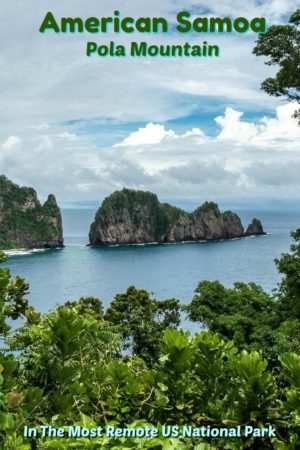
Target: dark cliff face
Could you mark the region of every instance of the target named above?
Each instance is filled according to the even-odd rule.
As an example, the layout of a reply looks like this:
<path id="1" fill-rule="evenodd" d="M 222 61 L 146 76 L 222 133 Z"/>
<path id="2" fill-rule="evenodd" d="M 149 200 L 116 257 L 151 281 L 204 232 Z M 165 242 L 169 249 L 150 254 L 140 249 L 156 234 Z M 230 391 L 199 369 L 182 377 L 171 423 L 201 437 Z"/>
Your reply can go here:
<path id="1" fill-rule="evenodd" d="M 259 219 L 254 218 L 247 228 L 245 235 L 247 236 L 264 235 L 266 234 L 263 229 L 263 227 Z"/>
<path id="2" fill-rule="evenodd" d="M 49 195 L 47 201 L 42 205 L 39 201 L 36 193 L 34 189 L 26 187 L 20 187 L 10 181 L 4 176 L 0 176 L 0 249 L 23 248 L 50 248 L 63 247 L 63 234 L 61 214 L 54 195 Z"/>
<path id="3" fill-rule="evenodd" d="M 90 228 L 89 239 L 91 245 L 95 246 L 158 242 L 163 243 L 168 243 L 187 241 L 210 240 L 231 239 L 245 236 L 244 229 L 238 216 L 230 211 L 221 213 L 215 203 L 207 202 L 190 214 L 168 204 L 161 204 L 156 195 L 148 192 L 124 189 L 121 191 L 117 191 L 105 199 L 96 214 L 95 219 Z"/>

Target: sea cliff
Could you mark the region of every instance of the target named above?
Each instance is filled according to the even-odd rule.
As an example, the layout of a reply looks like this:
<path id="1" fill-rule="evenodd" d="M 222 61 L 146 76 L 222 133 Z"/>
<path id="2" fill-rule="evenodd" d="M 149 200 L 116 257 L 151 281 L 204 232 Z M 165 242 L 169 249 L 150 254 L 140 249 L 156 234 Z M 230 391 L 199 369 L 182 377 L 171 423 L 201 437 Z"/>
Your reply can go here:
<path id="1" fill-rule="evenodd" d="M 7 179 L 5 176 L 0 176 L 0 249 L 13 249 L 24 248 L 28 249 L 39 248 L 50 248 L 63 247 L 63 234 L 61 214 L 54 195 L 50 194 L 46 202 L 41 204 L 34 189 L 30 187 L 21 187 Z"/>
<path id="2" fill-rule="evenodd" d="M 221 213 L 216 203 L 206 202 L 194 211 L 190 213 L 166 203 L 160 203 L 156 195 L 152 193 L 127 189 L 115 192 L 105 199 L 96 214 L 95 219 L 90 228 L 89 237 L 90 245 L 95 246 L 120 245 L 157 242 L 162 243 L 173 243 L 185 241 L 213 240 L 230 239 L 253 235 L 265 234 L 259 219 L 254 219 L 247 229 L 246 233 L 238 215 L 230 211 Z"/>

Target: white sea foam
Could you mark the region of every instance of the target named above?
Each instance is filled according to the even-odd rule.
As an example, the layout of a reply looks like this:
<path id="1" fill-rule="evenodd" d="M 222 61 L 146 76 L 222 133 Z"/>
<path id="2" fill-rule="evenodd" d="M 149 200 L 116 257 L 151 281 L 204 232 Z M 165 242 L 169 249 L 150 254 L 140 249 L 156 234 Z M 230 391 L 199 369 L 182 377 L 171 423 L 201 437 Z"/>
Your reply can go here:
<path id="1" fill-rule="evenodd" d="M 224 242 L 253 238 L 258 237 L 253 235 L 251 236 L 244 236 L 227 239 L 211 239 L 203 240 L 205 239 L 193 240 L 188 240 L 173 242 L 155 242 L 135 243 L 113 244 L 107 245 L 108 248 L 123 247 L 143 247 L 153 245 L 159 246 L 157 245 L 170 246 L 176 245 L 193 244 L 200 244 L 198 243 L 204 244 L 220 242 Z M 270 234 L 268 233 L 264 235 L 259 235 L 261 236 L 265 236 Z"/>
<path id="2" fill-rule="evenodd" d="M 243 238 L 247 239 L 254 238 L 260 237 L 258 238 L 270 236 L 270 233 L 264 233 L 266 234 L 258 235 L 254 235 L 246 236 Z"/>
<path id="3" fill-rule="evenodd" d="M 36 253 L 44 252 L 50 249 L 46 249 L 42 248 L 44 249 L 23 249 L 5 250 L 3 251 L 4 253 L 7 257 L 20 256 L 28 255 Z"/>

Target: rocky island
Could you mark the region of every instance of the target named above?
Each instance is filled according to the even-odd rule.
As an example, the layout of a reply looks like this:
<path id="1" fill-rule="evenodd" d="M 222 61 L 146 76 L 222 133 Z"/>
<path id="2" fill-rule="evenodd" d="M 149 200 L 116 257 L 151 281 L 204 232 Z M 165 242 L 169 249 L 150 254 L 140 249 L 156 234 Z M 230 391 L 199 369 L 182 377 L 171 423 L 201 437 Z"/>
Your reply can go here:
<path id="1" fill-rule="evenodd" d="M 23 248 L 29 249 L 38 248 L 52 248 L 63 247 L 63 234 L 61 214 L 54 195 L 50 194 L 46 202 L 42 205 L 39 201 L 36 193 L 34 189 L 30 187 L 20 187 L 9 180 L 4 176 L 0 176 L 0 248 L 5 250 Z"/>
<path id="2" fill-rule="evenodd" d="M 166 203 L 160 203 L 156 195 L 150 192 L 125 189 L 115 192 L 105 199 L 96 214 L 95 219 L 90 228 L 89 237 L 90 245 L 95 246 L 122 245 L 158 242 L 159 243 L 173 243 L 187 241 L 215 240 L 239 238 L 248 236 L 265 234 L 261 222 L 255 218 L 245 231 L 238 215 L 230 211 L 221 213 L 216 203 L 206 202 L 194 211 L 190 213 Z"/>

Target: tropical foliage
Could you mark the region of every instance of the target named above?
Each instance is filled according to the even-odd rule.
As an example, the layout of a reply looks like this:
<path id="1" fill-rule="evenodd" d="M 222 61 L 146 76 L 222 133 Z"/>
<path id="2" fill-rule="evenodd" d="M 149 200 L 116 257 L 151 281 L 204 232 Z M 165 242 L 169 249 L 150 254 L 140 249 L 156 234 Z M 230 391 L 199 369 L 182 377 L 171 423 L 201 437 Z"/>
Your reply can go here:
<path id="1" fill-rule="evenodd" d="M 0 249 L 8 249 L 24 247 L 35 247 L 37 242 L 50 241 L 53 239 L 60 238 L 61 231 L 57 224 L 57 220 L 60 219 L 60 211 L 53 196 L 49 196 L 47 201 L 42 205 L 39 201 L 36 193 L 33 188 L 21 187 L 11 181 L 4 176 L 0 174 Z"/>
<path id="2" fill-rule="evenodd" d="M 257 56 L 265 56 L 268 58 L 266 64 L 272 66 L 278 66 L 279 70 L 273 78 L 267 78 L 262 84 L 262 89 L 270 95 L 278 97 L 282 96 L 291 101 L 295 101 L 300 103 L 300 8 L 291 16 L 288 25 L 272 25 L 266 33 L 259 36 L 257 43 L 253 51 Z M 295 114 L 300 124 L 300 108 Z"/>
<path id="3" fill-rule="evenodd" d="M 179 301 L 175 299 L 160 301 L 151 298 L 147 291 L 136 289 L 134 286 L 130 286 L 125 293 L 117 294 L 115 298 L 111 303 L 105 314 L 105 319 L 109 322 L 118 326 L 122 334 L 123 342 L 123 350 L 130 349 L 132 353 L 142 358 L 148 363 L 153 363 L 159 355 L 159 345 L 163 331 L 171 327 L 177 327 L 180 323 L 180 308 Z"/>
<path id="4" fill-rule="evenodd" d="M 299 297 L 299 261 L 300 247 L 299 230 L 293 234 L 294 240 L 290 253 L 284 254 L 276 263 L 284 277 L 272 297 L 255 284 L 237 283 L 230 289 L 217 282 L 202 281 L 198 286 L 191 303 L 184 308 L 190 319 L 200 323 L 199 332 L 194 335 L 179 329 L 179 304 L 177 300 L 156 301 L 148 292 L 131 287 L 125 292 L 117 295 L 105 312 L 100 300 L 92 297 L 68 302 L 43 315 L 33 310 L 25 299 L 29 286 L 19 278 L 12 278 L 8 269 L 0 268 L 0 331 L 3 342 L 0 358 L 0 446 L 2 450 L 79 449 L 143 449 L 165 450 L 169 449 L 224 450 L 295 450 L 299 448 L 300 414 Z M 79 426 L 87 432 L 112 426 L 121 427 L 177 430 L 179 435 L 142 437 L 96 435 L 71 437 L 41 436 L 43 427 L 51 426 L 67 434 L 68 427 Z M 259 429 L 271 427 L 276 430 L 276 437 L 266 435 L 261 437 L 240 435 L 234 438 L 182 436 L 181 432 L 187 425 L 199 430 L 203 427 L 218 427 L 228 429 L 246 425 Z M 38 432 L 25 437 L 25 426 Z M 12 320 L 24 321 L 16 331 Z"/>

